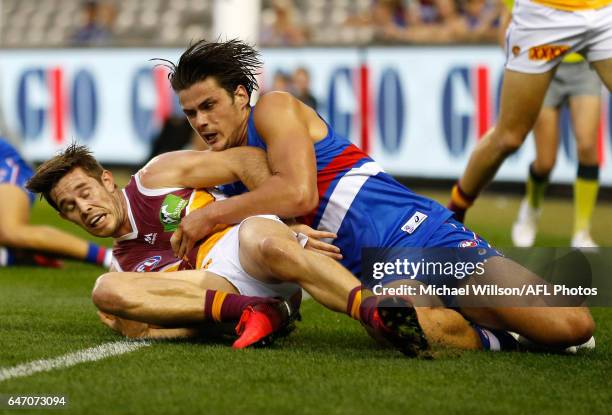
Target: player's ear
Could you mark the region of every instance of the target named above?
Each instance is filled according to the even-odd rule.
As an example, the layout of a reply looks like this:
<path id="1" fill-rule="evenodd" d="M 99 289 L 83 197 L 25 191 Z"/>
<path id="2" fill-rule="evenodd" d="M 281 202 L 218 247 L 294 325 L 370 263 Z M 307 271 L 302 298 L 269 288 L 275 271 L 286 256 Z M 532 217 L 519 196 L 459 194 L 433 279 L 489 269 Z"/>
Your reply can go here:
<path id="1" fill-rule="evenodd" d="M 234 100 L 236 100 L 240 108 L 245 107 L 249 105 L 250 103 L 250 99 L 248 93 L 246 89 L 243 85 L 238 85 L 235 90 L 234 93 Z"/>
<path id="2" fill-rule="evenodd" d="M 101 181 L 103 185 L 108 192 L 113 192 L 116 188 L 113 175 L 112 174 L 109 170 L 103 170 L 101 178 Z"/>

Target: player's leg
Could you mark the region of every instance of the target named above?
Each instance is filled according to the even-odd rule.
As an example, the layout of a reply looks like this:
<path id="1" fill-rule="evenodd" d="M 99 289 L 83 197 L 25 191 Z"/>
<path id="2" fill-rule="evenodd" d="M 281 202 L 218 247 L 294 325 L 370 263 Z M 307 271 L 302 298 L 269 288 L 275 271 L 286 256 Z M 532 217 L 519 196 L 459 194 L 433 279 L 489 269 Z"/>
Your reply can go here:
<path id="1" fill-rule="evenodd" d="M 483 326 L 496 329 L 507 330 L 518 333 L 538 344 L 551 347 L 562 348 L 581 344 L 585 342 L 593 335 L 595 324 L 587 307 L 556 307 L 548 306 L 542 298 L 527 299 L 518 297 L 513 300 L 517 305 L 497 303 L 490 306 L 466 306 L 460 303 L 473 300 L 472 305 L 483 304 L 487 301 L 496 301 L 482 296 L 475 296 L 471 298 L 459 299 L 461 313 L 469 320 Z M 542 280 L 530 271 L 513 261 L 500 256 L 488 258 L 485 268 L 485 274 L 477 277 L 471 284 L 489 284 L 499 287 L 520 287 L 526 284 L 530 285 L 543 284 Z"/>
<path id="2" fill-rule="evenodd" d="M 471 155 L 463 175 L 453 189 L 449 206 L 455 212 L 459 219 L 462 219 L 466 209 L 471 205 L 480 192 L 493 178 L 505 159 L 522 145 L 528 133 L 533 127 L 541 108 L 544 97 L 554 73 L 554 68 L 543 73 L 523 73 L 505 69 L 500 102 L 500 113 L 496 125 L 479 142 Z"/>
<path id="3" fill-rule="evenodd" d="M 539 177 L 547 180 L 555 165 L 559 140 L 559 109 L 551 106 L 544 106 L 541 110 L 533 130 L 536 148 L 536 158 L 532 164 L 533 173 Z M 540 201 L 535 199 L 531 204 L 536 208 L 535 203 Z"/>
<path id="4" fill-rule="evenodd" d="M 570 106 L 572 121 L 577 142 L 577 148 L 579 163 L 576 180 L 574 186 L 574 230 L 571 245 L 575 247 L 595 247 L 596 245 L 590 237 L 590 230 L 591 220 L 597 198 L 599 187 L 598 133 L 601 107 L 601 96 L 597 95 L 591 95 L 575 96 L 570 99 Z"/>
<path id="5" fill-rule="evenodd" d="M 296 283 L 306 290 L 315 300 L 334 311 L 346 313 L 350 292 L 360 285 L 359 281 L 345 268 L 334 260 L 324 255 L 303 249 L 297 242 L 295 235 L 287 226 L 278 221 L 260 217 L 254 217 L 246 220 L 240 225 L 240 262 L 248 274 L 263 281 L 270 281 L 279 280 Z"/>
<path id="6" fill-rule="evenodd" d="M 548 184 L 548 178 L 556 162 L 558 143 L 558 134 L 559 110 L 553 106 L 544 105 L 541 110 L 533 130 L 535 141 L 536 157 L 529 168 L 525 197 L 521 203 L 517 219 L 512 228 L 512 239 L 515 246 L 524 247 L 533 246 L 535 239 L 540 211 L 540 204 Z M 551 94 L 549 89 L 547 96 Z"/>
<path id="7" fill-rule="evenodd" d="M 249 219 L 241 224 L 240 235 L 240 257 L 242 265 L 249 274 L 256 278 L 269 281 L 271 275 L 276 279 L 293 282 L 301 286 L 312 295 L 315 300 L 335 311 L 347 313 L 352 317 L 363 322 L 372 336 L 398 339 L 395 334 L 382 327 L 377 308 L 377 297 L 371 296 L 361 301 L 362 288 L 358 280 L 345 268 L 329 257 L 303 249 L 296 241 L 294 233 L 280 222 L 255 217 Z M 480 347 L 480 340 L 467 321 L 457 312 L 441 307 L 416 307 L 417 316 L 414 324 L 421 324 L 424 335 L 431 343 L 464 349 L 476 349 Z M 400 341 L 414 343 L 401 345 L 400 350 L 418 348 L 418 339 L 401 337 Z"/>
<path id="8" fill-rule="evenodd" d="M 103 274 L 97 281 L 92 294 L 93 301 L 100 311 L 123 318 L 168 327 L 182 327 L 207 321 L 221 322 L 238 320 L 247 306 L 258 303 L 279 302 L 275 299 L 239 295 L 237 289 L 223 277 L 201 270 L 195 271 L 182 271 L 163 273 L 138 273 L 128 272 Z"/>
<path id="9" fill-rule="evenodd" d="M 108 266 L 110 265 L 110 251 L 68 233 L 52 227 L 43 225 L 33 225 L 29 224 L 30 216 L 30 203 L 27 193 L 20 187 L 3 182 L 0 186 L 0 246 L 25 249 L 35 251 L 40 251 L 73 258 Z"/>
<path id="10" fill-rule="evenodd" d="M 414 309 L 420 327 L 430 345 L 435 346 L 449 347 L 467 350 L 474 350 L 483 348 L 477 332 L 471 324 L 458 312 L 445 306 L 440 298 L 436 296 L 419 295 L 415 297 L 404 296 L 393 298 L 389 301 L 385 301 L 383 297 L 380 298 L 382 304 L 389 303 L 393 306 L 382 310 L 382 314 L 397 314 L 387 316 L 383 315 L 384 320 L 393 325 L 409 325 L 410 321 L 401 321 L 411 314 L 410 308 Z M 412 287 L 418 290 L 420 285 L 424 285 L 421 281 L 415 280 L 398 279 L 384 284 L 385 289 L 395 288 Z M 400 330 L 408 335 L 415 335 L 401 326 Z M 377 339 L 376 333 L 370 333 Z M 404 310 L 399 309 L 403 305 Z"/>
<path id="11" fill-rule="evenodd" d="M 603 59 L 591 62 L 591 64 L 594 68 L 602 81 L 609 91 L 612 92 L 612 58 Z"/>
<path id="12" fill-rule="evenodd" d="M 110 327 L 116 330 L 117 324 L 125 335 L 136 332 L 139 337 L 145 336 L 154 338 L 191 336 L 198 334 L 190 328 L 209 322 L 221 323 L 226 322 L 237 323 L 236 332 L 239 336 L 232 346 L 239 349 L 258 344 L 263 345 L 268 343 L 272 336 L 289 325 L 293 307 L 288 303 L 274 298 L 242 295 L 227 279 L 210 272 L 199 270 L 162 273 L 107 273 L 98 279 L 92 295 L 94 303 L 103 313 L 119 318 L 119 321 L 102 321 Z"/>

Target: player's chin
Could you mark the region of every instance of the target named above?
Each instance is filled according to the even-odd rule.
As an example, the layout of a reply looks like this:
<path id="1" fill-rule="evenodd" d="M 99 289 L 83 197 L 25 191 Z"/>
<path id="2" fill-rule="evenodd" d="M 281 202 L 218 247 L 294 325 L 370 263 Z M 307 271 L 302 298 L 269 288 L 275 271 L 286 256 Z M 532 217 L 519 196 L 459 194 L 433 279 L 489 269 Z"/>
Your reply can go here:
<path id="1" fill-rule="evenodd" d="M 88 229 L 89 233 L 96 237 L 105 238 L 110 237 L 114 235 L 114 228 L 110 226 L 103 226 L 101 227 L 92 229 Z"/>
<path id="2" fill-rule="evenodd" d="M 210 146 L 210 150 L 215 151 L 222 151 L 228 149 L 229 147 L 225 141 L 221 141 L 217 140 L 212 144 Z"/>

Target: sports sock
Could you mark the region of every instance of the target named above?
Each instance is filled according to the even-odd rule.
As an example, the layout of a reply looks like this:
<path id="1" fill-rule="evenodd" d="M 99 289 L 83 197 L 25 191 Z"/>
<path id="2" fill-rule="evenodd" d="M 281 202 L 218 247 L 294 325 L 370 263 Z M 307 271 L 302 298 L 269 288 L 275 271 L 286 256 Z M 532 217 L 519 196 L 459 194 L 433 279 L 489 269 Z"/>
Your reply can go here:
<path id="1" fill-rule="evenodd" d="M 232 294 L 208 289 L 205 294 L 204 315 L 205 320 L 209 321 L 222 322 L 236 321 L 240 319 L 243 311 L 247 306 L 255 304 L 268 304 L 278 302 L 276 299 L 264 297 L 246 296 L 236 294 Z"/>
<path id="2" fill-rule="evenodd" d="M 499 351 L 516 350 L 518 349 L 518 342 L 506 330 L 486 329 L 474 323 L 471 324 L 473 328 L 479 336 L 483 350 Z"/>
<path id="3" fill-rule="evenodd" d="M 575 211 L 574 218 L 574 233 L 590 229 L 591 220 L 596 201 L 599 188 L 599 183 L 598 179 L 599 173 L 599 166 L 595 165 L 591 166 L 579 164 L 577 174 L 577 178 L 574 185 L 574 207 Z"/>
<path id="4" fill-rule="evenodd" d="M 458 181 L 453 187 L 451 193 L 451 199 L 448 205 L 448 208 L 455 213 L 455 218 L 461 222 L 464 222 L 465 213 L 468 208 L 472 206 L 477 196 L 471 196 L 465 193 L 461 187 Z"/>
<path id="5" fill-rule="evenodd" d="M 361 289 L 362 289 L 361 285 L 357 285 L 359 286 L 354 287 L 349 294 L 347 305 L 346 314 L 352 318 L 360 321 L 360 311 L 362 300 L 362 294 Z"/>
<path id="6" fill-rule="evenodd" d="M 15 262 L 15 256 L 13 250 L 8 248 L 2 247 L 0 247 L 0 267 L 4 267 L 13 265 Z"/>
<path id="7" fill-rule="evenodd" d="M 533 163 L 531 163 L 529 167 L 529 174 L 528 179 L 526 185 L 526 196 L 530 207 L 534 209 L 538 209 L 540 205 L 544 195 L 546 189 L 548 185 L 549 175 L 541 175 L 535 172 Z"/>
<path id="8" fill-rule="evenodd" d="M 89 263 L 100 265 L 108 268 L 111 265 L 112 251 L 104 247 L 95 244 L 90 242 L 88 245 L 88 251 L 84 260 Z"/>
<path id="9" fill-rule="evenodd" d="M 362 292 L 363 287 L 360 284 L 351 290 L 347 304 L 346 314 L 352 318 L 359 321 L 368 326 L 372 326 L 376 308 L 377 301 L 377 297 L 373 295 L 368 296 L 364 298 L 362 296 L 363 290 Z"/>

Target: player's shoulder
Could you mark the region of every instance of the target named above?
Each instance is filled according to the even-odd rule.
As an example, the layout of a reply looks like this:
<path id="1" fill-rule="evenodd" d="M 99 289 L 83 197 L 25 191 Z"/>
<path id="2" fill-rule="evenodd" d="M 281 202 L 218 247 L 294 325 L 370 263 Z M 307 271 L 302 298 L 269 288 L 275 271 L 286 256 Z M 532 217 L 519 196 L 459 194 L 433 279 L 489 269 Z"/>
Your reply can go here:
<path id="1" fill-rule="evenodd" d="M 263 95 L 254 107 L 253 120 L 255 129 L 265 143 L 270 144 L 269 140 L 275 137 L 284 141 L 288 138 L 287 133 L 288 130 L 295 130 L 296 128 L 307 129 L 308 125 L 307 118 L 304 113 L 303 104 L 296 98 L 287 92 L 273 91 Z"/>
<path id="2" fill-rule="evenodd" d="M 299 101 L 289 93 L 280 91 L 272 91 L 262 95 L 259 99 L 254 107 L 254 112 L 253 116 L 256 124 L 270 122 L 278 122 L 280 118 L 299 112 Z"/>
<path id="3" fill-rule="evenodd" d="M 293 95 L 287 92 L 281 91 L 271 91 L 261 95 L 256 104 L 254 108 L 263 108 L 265 109 L 270 107 L 274 108 L 279 106 L 284 108 L 288 105 L 294 105 L 297 100 Z"/>

